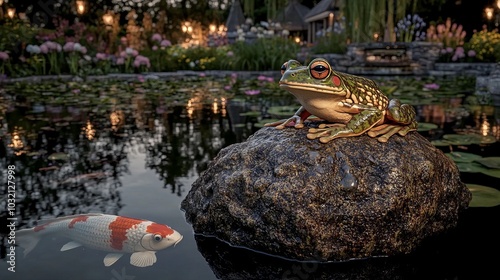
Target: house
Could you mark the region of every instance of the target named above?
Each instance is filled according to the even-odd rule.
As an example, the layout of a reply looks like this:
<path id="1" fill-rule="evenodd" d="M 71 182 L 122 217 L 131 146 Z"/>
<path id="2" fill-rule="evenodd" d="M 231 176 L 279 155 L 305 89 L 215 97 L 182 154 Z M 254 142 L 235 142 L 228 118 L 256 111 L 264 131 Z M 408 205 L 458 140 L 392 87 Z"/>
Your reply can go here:
<path id="1" fill-rule="evenodd" d="M 335 21 L 339 14 L 339 5 L 341 5 L 342 0 L 322 0 L 315 6 L 306 14 L 304 19 L 308 26 L 308 37 L 307 39 L 308 43 L 314 43 L 318 37 L 322 36 L 327 32 L 332 31 Z"/>

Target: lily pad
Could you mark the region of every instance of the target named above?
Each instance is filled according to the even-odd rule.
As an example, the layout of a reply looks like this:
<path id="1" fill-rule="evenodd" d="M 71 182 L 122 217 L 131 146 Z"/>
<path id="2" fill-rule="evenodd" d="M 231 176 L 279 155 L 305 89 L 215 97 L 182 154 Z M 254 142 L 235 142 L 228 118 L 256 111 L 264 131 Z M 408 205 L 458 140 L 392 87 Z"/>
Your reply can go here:
<path id="1" fill-rule="evenodd" d="M 67 154 L 60 152 L 56 152 L 58 153 L 54 153 L 50 155 L 49 155 L 48 159 L 50 160 L 54 160 L 65 161 L 69 160 L 69 156 Z"/>
<path id="2" fill-rule="evenodd" d="M 418 125 L 417 131 L 421 132 L 426 131 L 427 131 L 438 128 L 438 125 L 431 123 L 419 122 Z"/>
<path id="3" fill-rule="evenodd" d="M 453 145 L 453 143 L 449 141 L 445 140 L 432 140 L 431 143 L 432 145 L 437 146 L 448 146 Z"/>
<path id="4" fill-rule="evenodd" d="M 260 122 L 254 124 L 255 127 L 260 128 L 264 127 L 265 125 L 265 124 L 279 121 L 281 119 L 265 119 Z"/>
<path id="5" fill-rule="evenodd" d="M 283 117 L 292 116 L 297 110 L 298 109 L 297 106 L 272 106 L 274 107 L 270 107 L 268 111 L 269 114 L 274 116 Z"/>
<path id="6" fill-rule="evenodd" d="M 450 153 L 445 153 L 446 157 L 447 156 L 455 162 L 461 162 L 463 163 L 476 161 L 481 159 L 483 158 L 479 155 L 470 153 L 460 152 L 452 152 Z"/>
<path id="7" fill-rule="evenodd" d="M 459 169 L 460 173 L 461 172 L 475 173 L 482 172 L 485 168 L 479 164 L 472 162 L 457 162 L 456 164 Z"/>
<path id="8" fill-rule="evenodd" d="M 489 168 L 498 169 L 500 169 L 500 157 L 485 157 L 484 158 L 480 158 L 473 160 Z"/>
<path id="9" fill-rule="evenodd" d="M 253 117 L 258 117 L 262 115 L 260 111 L 251 111 L 247 112 L 241 113 L 238 115 L 242 116 Z"/>
<path id="10" fill-rule="evenodd" d="M 484 168 L 484 169 L 480 171 L 482 173 L 489 176 L 497 178 L 500 178 L 500 169 L 490 169 Z"/>
<path id="11" fill-rule="evenodd" d="M 500 205 L 500 191 L 494 188 L 473 184 L 466 184 L 468 188 L 472 194 L 472 199 L 469 204 L 469 207 L 492 207 Z"/>

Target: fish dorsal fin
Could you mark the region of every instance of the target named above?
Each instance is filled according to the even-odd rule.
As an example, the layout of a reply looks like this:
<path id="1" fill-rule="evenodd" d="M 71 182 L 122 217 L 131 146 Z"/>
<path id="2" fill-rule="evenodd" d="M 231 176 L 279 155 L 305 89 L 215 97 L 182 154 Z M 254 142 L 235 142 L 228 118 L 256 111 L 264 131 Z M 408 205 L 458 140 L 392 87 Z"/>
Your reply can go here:
<path id="1" fill-rule="evenodd" d="M 83 245 L 79 243 L 74 241 L 71 241 L 67 243 L 59 250 L 61 251 L 65 251 L 70 250 L 81 246 Z"/>
<path id="2" fill-rule="evenodd" d="M 124 254 L 118 253 L 109 253 L 105 256 L 104 260 L 104 264 L 106 267 L 110 266 L 120 259 L 123 255 Z"/>
<path id="3" fill-rule="evenodd" d="M 138 267 L 142 267 L 151 266 L 155 263 L 157 259 L 155 253 L 155 251 L 143 251 L 139 252 L 136 252 L 131 255 L 130 262 L 133 265 Z"/>
<path id="4" fill-rule="evenodd" d="M 82 214 L 66 216 L 59 217 L 50 219 L 46 219 L 38 220 L 37 223 L 38 226 L 45 225 L 51 223 L 59 222 L 60 221 L 69 220 L 80 217 L 87 216 L 102 216 L 105 214 L 97 213 L 90 213 L 88 214 Z"/>

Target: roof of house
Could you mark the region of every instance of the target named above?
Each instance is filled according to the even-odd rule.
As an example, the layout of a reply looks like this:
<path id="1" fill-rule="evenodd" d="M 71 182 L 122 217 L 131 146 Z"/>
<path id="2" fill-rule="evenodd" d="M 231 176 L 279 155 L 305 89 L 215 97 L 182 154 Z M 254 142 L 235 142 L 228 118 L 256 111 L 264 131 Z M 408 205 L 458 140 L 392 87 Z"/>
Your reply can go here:
<path id="1" fill-rule="evenodd" d="M 306 22 L 310 22 L 323 19 L 327 17 L 334 9 L 335 5 L 337 1 L 335 0 L 322 0 L 307 13 L 304 18 Z"/>
<path id="2" fill-rule="evenodd" d="M 278 14 L 274 20 L 274 22 L 279 22 L 283 28 L 290 31 L 294 31 L 307 30 L 307 24 L 304 19 L 307 13 L 309 13 L 310 9 L 302 4 L 298 3 L 298 0 L 290 0 L 288 5 Z"/>
<path id="3" fill-rule="evenodd" d="M 227 30 L 228 32 L 232 32 L 236 31 L 238 26 L 240 26 L 245 22 L 245 18 L 242 9 L 241 5 L 240 0 L 233 0 L 233 3 L 230 9 L 230 10 L 226 23 Z"/>

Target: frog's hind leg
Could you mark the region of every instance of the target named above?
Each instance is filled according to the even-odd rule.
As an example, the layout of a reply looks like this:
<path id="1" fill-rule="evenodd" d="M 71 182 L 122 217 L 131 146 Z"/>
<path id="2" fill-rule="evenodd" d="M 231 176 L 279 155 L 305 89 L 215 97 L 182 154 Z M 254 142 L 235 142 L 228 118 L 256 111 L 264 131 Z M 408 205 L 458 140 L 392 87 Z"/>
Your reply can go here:
<path id="1" fill-rule="evenodd" d="M 371 137 L 375 138 L 376 136 L 379 142 L 387 142 L 389 138 L 393 135 L 397 133 L 402 136 L 405 136 L 408 132 L 416 130 L 418 124 L 414 121 L 409 125 L 384 124 L 372 128 L 367 134 Z"/>
<path id="2" fill-rule="evenodd" d="M 401 102 L 397 99 L 393 99 L 389 101 L 388 110 L 388 114 L 386 114 L 387 119 L 388 119 L 401 124 L 410 124 L 414 121 L 416 114 L 415 110 L 412 105 L 406 104 L 401 104 Z"/>

